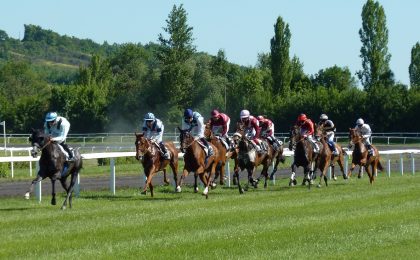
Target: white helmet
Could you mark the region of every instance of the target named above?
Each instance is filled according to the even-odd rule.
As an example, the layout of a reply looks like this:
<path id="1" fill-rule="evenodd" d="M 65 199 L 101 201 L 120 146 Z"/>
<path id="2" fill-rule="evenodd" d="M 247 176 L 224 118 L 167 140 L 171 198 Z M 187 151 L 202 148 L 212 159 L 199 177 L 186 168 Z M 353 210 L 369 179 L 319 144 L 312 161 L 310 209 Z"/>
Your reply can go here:
<path id="1" fill-rule="evenodd" d="M 328 120 L 328 116 L 325 114 L 321 114 L 320 116 L 320 120 Z"/>
<path id="2" fill-rule="evenodd" d="M 242 110 L 240 113 L 240 118 L 243 119 L 244 118 L 248 118 L 250 116 L 250 112 L 247 110 Z"/>
<path id="3" fill-rule="evenodd" d="M 356 125 L 363 125 L 364 124 L 364 120 L 362 118 L 359 118 L 358 120 L 357 118 Z"/>

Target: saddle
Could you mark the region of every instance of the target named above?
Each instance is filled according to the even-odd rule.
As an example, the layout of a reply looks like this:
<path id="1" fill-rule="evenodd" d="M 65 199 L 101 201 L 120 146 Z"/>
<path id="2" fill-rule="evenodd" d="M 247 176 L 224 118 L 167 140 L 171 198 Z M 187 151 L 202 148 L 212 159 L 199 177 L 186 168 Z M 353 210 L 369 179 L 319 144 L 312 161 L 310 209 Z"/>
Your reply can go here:
<path id="1" fill-rule="evenodd" d="M 206 158 L 210 157 L 209 156 L 209 152 L 206 145 L 202 143 L 200 139 L 198 139 L 196 140 L 198 144 L 202 147 L 205 153 Z"/>

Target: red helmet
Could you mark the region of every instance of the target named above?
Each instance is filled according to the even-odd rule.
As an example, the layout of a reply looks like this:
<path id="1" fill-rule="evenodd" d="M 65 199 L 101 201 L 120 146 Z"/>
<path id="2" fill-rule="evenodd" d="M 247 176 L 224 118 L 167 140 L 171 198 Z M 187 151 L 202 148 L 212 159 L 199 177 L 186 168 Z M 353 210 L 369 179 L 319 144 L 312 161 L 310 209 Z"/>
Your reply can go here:
<path id="1" fill-rule="evenodd" d="M 307 118 L 306 114 L 303 114 L 303 113 L 299 115 L 297 120 L 300 122 L 302 122 L 306 120 Z"/>
<path id="2" fill-rule="evenodd" d="M 212 109 L 211 116 L 213 117 L 217 117 L 221 114 L 220 113 L 218 110 L 214 109 L 213 111 Z"/>
<path id="3" fill-rule="evenodd" d="M 259 121 L 263 121 L 265 118 L 261 115 L 257 117 L 258 122 Z"/>

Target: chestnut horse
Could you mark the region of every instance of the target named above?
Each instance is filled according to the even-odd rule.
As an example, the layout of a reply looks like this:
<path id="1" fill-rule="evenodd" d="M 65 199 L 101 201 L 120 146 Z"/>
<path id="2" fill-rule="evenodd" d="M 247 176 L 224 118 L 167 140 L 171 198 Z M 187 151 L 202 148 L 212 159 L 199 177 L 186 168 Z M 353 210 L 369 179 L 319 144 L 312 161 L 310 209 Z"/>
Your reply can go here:
<path id="1" fill-rule="evenodd" d="M 300 133 L 300 127 L 296 126 L 293 126 L 290 131 L 289 142 L 289 150 L 294 150 L 294 160 L 291 166 L 292 172 L 289 183 L 289 186 L 293 186 L 297 184 L 296 177 L 295 179 L 296 171 L 296 167 L 302 166 L 304 169 L 304 178 L 302 184 L 303 186 L 307 182 L 309 182 L 309 189 L 315 177 L 314 173 L 317 167 L 316 163 L 317 163 L 318 154 L 314 153 L 313 148 L 309 140 L 305 139 Z"/>
<path id="2" fill-rule="evenodd" d="M 36 177 L 32 182 L 29 189 L 25 194 L 25 198 L 28 200 L 35 184 L 48 177 L 51 179 L 52 187 L 52 195 L 51 204 L 56 206 L 55 180 L 59 179 L 62 186 L 66 192 L 67 195 L 62 205 L 61 209 L 66 209 L 67 201 L 69 202 L 69 207 L 72 208 L 72 195 L 77 178 L 83 164 L 81 155 L 78 149 L 74 150 L 74 156 L 75 160 L 71 162 L 66 162 L 66 157 L 62 150 L 57 143 L 51 141 L 50 136 L 44 133 L 44 131 L 39 129 L 32 129 L 29 139 L 33 148 L 31 153 L 34 158 L 36 158 L 38 153 L 42 151 L 42 153 L 39 162 L 39 170 Z M 66 181 L 68 176 L 71 176 L 70 185 L 68 186 Z"/>
<path id="3" fill-rule="evenodd" d="M 363 138 L 357 130 L 353 128 L 349 128 L 349 148 L 354 144 L 354 149 L 352 153 L 352 163 L 350 168 L 348 172 L 348 177 L 351 177 L 353 171 L 356 165 L 360 165 L 358 177 L 361 178 L 361 172 L 363 166 L 369 176 L 370 184 L 373 184 L 375 176 L 377 169 L 382 171 L 383 168 L 380 162 L 380 157 L 377 148 L 372 145 L 373 150 L 375 155 L 369 155 L 368 151 L 363 143 Z M 372 169 L 370 171 L 369 165 Z"/>
<path id="4" fill-rule="evenodd" d="M 204 136 L 205 136 L 207 140 L 217 147 L 218 151 L 219 151 L 217 161 L 218 159 L 218 163 L 216 167 L 216 171 L 215 176 L 211 183 L 211 187 L 214 188 L 216 187 L 216 181 L 220 176 L 220 185 L 224 185 L 225 169 L 226 160 L 229 158 L 227 157 L 232 155 L 232 151 L 228 153 L 228 149 L 225 146 L 220 138 L 220 137 L 215 136 L 212 131 L 208 122 L 205 126 Z"/>
<path id="5" fill-rule="evenodd" d="M 208 195 L 210 180 L 212 176 L 215 172 L 218 161 L 218 151 L 217 147 L 210 143 L 209 144 L 213 149 L 214 152 L 212 156 L 207 157 L 204 149 L 197 139 L 187 130 L 183 130 L 178 127 L 180 134 L 180 149 L 184 154 L 184 166 L 183 173 L 177 185 L 177 192 L 181 192 L 181 186 L 185 178 L 190 172 L 194 172 L 194 176 L 195 180 L 194 185 L 194 192 L 198 192 L 197 177 L 199 176 L 205 187 L 205 188 L 202 194 L 208 198 Z"/>
<path id="6" fill-rule="evenodd" d="M 273 151 L 271 147 L 267 145 L 268 151 L 264 153 L 257 153 L 254 146 L 248 138 L 245 133 L 244 128 L 242 124 L 238 123 L 237 128 L 237 132 L 235 134 L 240 136 L 238 143 L 238 163 L 239 169 L 235 172 L 233 177 L 237 179 L 238 189 L 241 194 L 245 191 L 241 186 L 239 176 L 239 172 L 246 169 L 248 173 L 248 184 L 250 183 L 255 188 L 257 188 L 260 177 L 263 176 L 265 177 L 264 189 L 267 187 L 268 173 L 268 169 L 271 163 L 272 159 Z M 260 165 L 263 165 L 263 168 L 259 178 L 255 180 L 253 177 L 255 169 Z"/>
<path id="7" fill-rule="evenodd" d="M 331 160 L 330 164 L 331 170 L 332 179 L 337 181 L 337 178 L 335 174 L 335 165 L 337 162 L 339 166 L 342 173 L 343 179 L 347 179 L 347 176 L 344 170 L 344 157 L 346 153 L 340 145 L 336 143 L 334 143 L 337 150 L 339 154 L 337 155 L 331 154 Z M 323 139 L 328 147 L 329 147 L 328 143 L 327 142 L 327 138 L 326 134 L 322 125 L 316 125 L 315 132 L 315 136 L 317 140 L 322 142 Z"/>
<path id="8" fill-rule="evenodd" d="M 170 154 L 170 159 L 168 160 L 164 159 L 160 151 L 158 144 L 145 137 L 143 133 L 139 134 L 135 132 L 136 139 L 135 143 L 136 149 L 136 159 L 141 160 L 146 178 L 146 182 L 142 192 L 140 193 L 145 195 L 149 186 L 152 198 L 154 196 L 153 189 L 152 179 L 155 174 L 160 171 L 164 172 L 165 183 L 167 182 L 166 177 L 166 168 L 169 163 L 172 170 L 174 177 L 175 184 L 177 181 L 178 159 L 178 154 L 177 150 L 172 142 L 165 142 L 165 146 Z"/>

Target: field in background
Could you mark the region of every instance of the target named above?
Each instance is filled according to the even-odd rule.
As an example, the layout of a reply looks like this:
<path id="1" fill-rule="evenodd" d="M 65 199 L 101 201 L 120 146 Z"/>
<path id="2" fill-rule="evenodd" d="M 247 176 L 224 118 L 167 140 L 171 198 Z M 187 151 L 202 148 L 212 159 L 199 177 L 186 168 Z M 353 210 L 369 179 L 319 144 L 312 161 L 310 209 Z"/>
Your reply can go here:
<path id="1" fill-rule="evenodd" d="M 98 192 L 82 192 L 80 198 L 74 199 L 74 208 L 62 211 L 56 206 L 49 206 L 50 197 L 45 197 L 40 205 L 33 199 L 28 201 L 18 198 L 1 198 L 0 203 L 0 239 L 1 243 L 0 258 L 33 258 L 117 258 L 210 259 L 220 258 L 226 259 L 327 258 L 356 259 L 360 258 L 419 259 L 418 241 L 420 241 L 420 174 L 390 177 L 380 176 L 372 187 L 366 178 L 334 182 L 327 188 L 309 190 L 302 186 L 289 188 L 285 179 L 266 190 L 261 188 L 239 195 L 235 187 L 211 190 L 208 201 L 187 186 L 181 194 L 172 193 L 172 187 L 158 187 L 154 198 L 138 195 L 138 189 L 119 190 L 116 196 L 110 196 L 108 191 Z M 58 204 L 64 199 L 60 195 Z"/>

